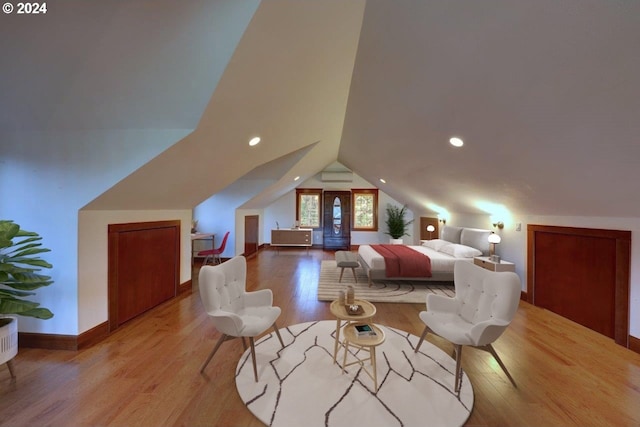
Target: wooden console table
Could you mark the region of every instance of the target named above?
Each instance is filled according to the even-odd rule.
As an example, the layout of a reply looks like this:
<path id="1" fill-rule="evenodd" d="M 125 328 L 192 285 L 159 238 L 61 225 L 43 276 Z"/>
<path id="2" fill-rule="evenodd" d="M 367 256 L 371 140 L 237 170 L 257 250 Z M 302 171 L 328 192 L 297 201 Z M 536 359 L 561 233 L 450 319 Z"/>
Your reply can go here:
<path id="1" fill-rule="evenodd" d="M 313 229 L 277 229 L 275 230 L 271 229 L 271 246 L 289 246 L 306 247 L 308 252 L 309 247 L 311 247 L 313 243 Z"/>

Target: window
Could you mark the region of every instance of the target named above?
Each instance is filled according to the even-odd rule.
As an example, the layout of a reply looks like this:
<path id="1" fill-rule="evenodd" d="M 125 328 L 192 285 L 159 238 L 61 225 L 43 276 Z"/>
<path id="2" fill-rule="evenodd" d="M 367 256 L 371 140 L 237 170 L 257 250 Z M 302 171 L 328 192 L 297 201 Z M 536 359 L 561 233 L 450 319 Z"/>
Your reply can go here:
<path id="1" fill-rule="evenodd" d="M 377 217 L 378 207 L 378 189 L 352 189 L 352 205 L 353 231 L 378 231 L 378 221 Z"/>
<path id="2" fill-rule="evenodd" d="M 320 228 L 322 202 L 322 189 L 296 189 L 296 217 L 299 222 L 300 227 L 307 228 Z"/>

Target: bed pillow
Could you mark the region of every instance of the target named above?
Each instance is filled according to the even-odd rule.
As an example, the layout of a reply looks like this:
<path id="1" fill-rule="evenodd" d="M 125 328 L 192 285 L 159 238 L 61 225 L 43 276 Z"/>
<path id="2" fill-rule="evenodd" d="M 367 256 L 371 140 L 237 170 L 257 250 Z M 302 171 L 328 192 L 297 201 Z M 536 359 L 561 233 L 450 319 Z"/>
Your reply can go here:
<path id="1" fill-rule="evenodd" d="M 427 247 L 436 251 L 439 251 L 443 246 L 451 244 L 452 243 L 442 239 L 433 239 L 431 240 L 427 240 L 422 243 L 422 246 Z"/>
<path id="2" fill-rule="evenodd" d="M 462 242 L 460 242 L 461 235 L 463 228 L 461 227 L 447 226 L 443 226 L 440 235 L 442 239 L 452 243 L 458 244 Z"/>
<path id="3" fill-rule="evenodd" d="M 460 244 L 481 250 L 485 255 L 489 253 L 489 245 L 488 238 L 492 231 L 482 229 L 464 228 L 461 233 Z"/>
<path id="4" fill-rule="evenodd" d="M 447 254 L 453 256 L 457 258 L 471 258 L 482 255 L 482 252 L 478 249 L 460 244 L 449 244 L 442 247 L 439 252 Z"/>

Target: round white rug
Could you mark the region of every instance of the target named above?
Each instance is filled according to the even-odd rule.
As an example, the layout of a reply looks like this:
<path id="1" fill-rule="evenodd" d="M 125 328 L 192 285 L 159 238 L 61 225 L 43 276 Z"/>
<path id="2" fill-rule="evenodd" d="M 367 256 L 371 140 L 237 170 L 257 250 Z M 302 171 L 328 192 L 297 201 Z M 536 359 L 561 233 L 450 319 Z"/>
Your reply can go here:
<path id="1" fill-rule="evenodd" d="M 259 382 L 255 382 L 249 348 L 242 356 L 236 368 L 236 384 L 239 395 L 253 414 L 268 426 L 280 427 L 321 426 L 337 427 L 358 426 L 462 426 L 469 416 L 474 402 L 473 389 L 464 373 L 459 397 L 453 391 L 455 376 L 455 361 L 439 348 L 426 341 L 422 345 L 419 353 L 413 352 L 420 338 L 406 332 L 379 325 L 385 331 L 386 341 L 376 349 L 379 390 L 375 393 L 373 381 L 357 364 L 350 366 L 344 374 L 338 365 L 333 363 L 333 355 L 336 321 L 319 321 L 293 325 L 280 330 L 285 346 L 284 350 L 274 333 L 265 336 L 255 343 Z M 342 362 L 343 352 L 340 348 L 337 361 Z"/>

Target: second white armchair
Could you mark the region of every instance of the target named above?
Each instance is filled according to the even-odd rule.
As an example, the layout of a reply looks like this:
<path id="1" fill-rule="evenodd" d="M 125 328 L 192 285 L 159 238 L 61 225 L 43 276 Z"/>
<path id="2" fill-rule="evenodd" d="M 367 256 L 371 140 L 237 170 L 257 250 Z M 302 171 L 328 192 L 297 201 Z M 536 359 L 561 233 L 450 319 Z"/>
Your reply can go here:
<path id="1" fill-rule="evenodd" d="M 246 292 L 246 259 L 242 256 L 236 256 L 225 262 L 214 266 L 202 266 L 199 273 L 199 287 L 200 297 L 208 314 L 212 318 L 214 325 L 222 334 L 212 351 L 201 368 L 202 373 L 206 367 L 224 341 L 237 337 L 241 338 L 246 349 L 244 338 L 249 337 L 255 380 L 258 381 L 254 339 L 272 326 L 283 348 L 284 344 L 276 324 L 276 320 L 281 313 L 281 309 L 273 305 L 273 295 L 271 289 L 264 289 L 252 292 Z"/>
<path id="2" fill-rule="evenodd" d="M 426 335 L 430 332 L 447 340 L 454 345 L 456 361 L 456 372 L 454 389 L 457 394 L 461 386 L 461 359 L 463 346 L 472 346 L 490 352 L 515 387 L 515 382 L 491 344 L 499 338 L 511 322 L 518 308 L 521 290 L 521 281 L 515 272 L 493 272 L 465 261 L 457 261 L 454 267 L 454 276 L 455 294 L 454 298 L 429 293 L 426 300 L 426 310 L 419 313 L 420 318 L 426 325 L 415 351 L 417 353 Z"/>

